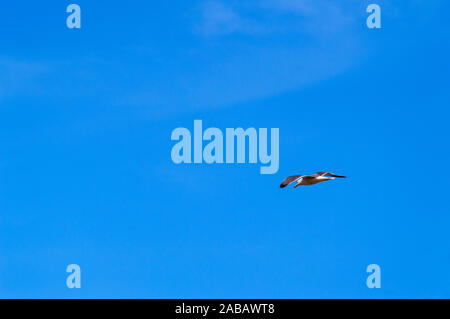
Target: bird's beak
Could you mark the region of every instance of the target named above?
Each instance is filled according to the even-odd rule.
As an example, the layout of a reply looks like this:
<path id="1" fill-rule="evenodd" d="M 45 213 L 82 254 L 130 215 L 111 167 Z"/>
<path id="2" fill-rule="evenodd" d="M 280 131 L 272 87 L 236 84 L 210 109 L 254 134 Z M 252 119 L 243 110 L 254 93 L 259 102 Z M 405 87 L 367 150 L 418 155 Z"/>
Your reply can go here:
<path id="1" fill-rule="evenodd" d="M 300 184 L 297 184 L 293 187 L 296 188 L 298 186 L 300 186 Z"/>

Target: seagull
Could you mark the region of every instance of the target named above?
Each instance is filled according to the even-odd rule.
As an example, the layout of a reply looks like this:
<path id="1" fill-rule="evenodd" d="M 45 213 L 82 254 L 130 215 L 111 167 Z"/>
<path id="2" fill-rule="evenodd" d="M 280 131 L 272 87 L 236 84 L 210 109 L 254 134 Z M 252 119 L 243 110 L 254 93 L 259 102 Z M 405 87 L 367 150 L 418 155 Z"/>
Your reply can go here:
<path id="1" fill-rule="evenodd" d="M 298 175 L 290 176 L 284 179 L 281 184 L 279 188 L 283 188 L 292 183 L 296 182 L 294 188 L 301 185 L 311 185 L 328 180 L 336 178 L 344 178 L 347 176 L 338 175 L 328 172 L 319 172 L 309 175 Z"/>

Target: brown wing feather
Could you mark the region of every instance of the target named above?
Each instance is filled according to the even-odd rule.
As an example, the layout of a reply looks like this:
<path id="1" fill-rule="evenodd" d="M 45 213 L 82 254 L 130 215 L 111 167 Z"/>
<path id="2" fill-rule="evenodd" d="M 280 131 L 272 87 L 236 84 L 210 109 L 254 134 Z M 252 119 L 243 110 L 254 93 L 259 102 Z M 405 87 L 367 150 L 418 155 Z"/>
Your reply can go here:
<path id="1" fill-rule="evenodd" d="M 281 184 L 280 187 L 281 188 L 283 188 L 290 184 L 296 180 L 300 177 L 305 176 L 303 175 L 293 175 L 295 176 L 290 176 L 284 179 Z"/>

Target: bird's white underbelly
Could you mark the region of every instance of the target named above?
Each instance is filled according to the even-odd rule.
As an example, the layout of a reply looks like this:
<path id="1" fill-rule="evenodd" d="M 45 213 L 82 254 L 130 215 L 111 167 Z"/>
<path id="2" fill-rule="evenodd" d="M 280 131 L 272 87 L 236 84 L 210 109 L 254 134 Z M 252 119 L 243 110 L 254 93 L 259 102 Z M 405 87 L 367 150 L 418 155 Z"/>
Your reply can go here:
<path id="1" fill-rule="evenodd" d="M 303 185 L 311 185 L 327 180 L 331 179 L 326 177 L 320 176 L 319 177 L 311 178 L 303 178 L 301 182 L 298 184 Z"/>

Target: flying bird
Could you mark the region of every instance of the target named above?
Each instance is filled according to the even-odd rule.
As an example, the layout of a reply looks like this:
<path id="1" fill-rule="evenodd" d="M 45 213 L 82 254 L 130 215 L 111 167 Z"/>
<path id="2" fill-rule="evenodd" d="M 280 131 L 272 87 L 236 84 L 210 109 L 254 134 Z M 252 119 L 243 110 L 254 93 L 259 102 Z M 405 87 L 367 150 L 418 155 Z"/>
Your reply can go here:
<path id="1" fill-rule="evenodd" d="M 328 180 L 330 180 L 336 178 L 344 178 L 347 176 L 337 175 L 332 173 L 326 172 L 319 172 L 309 175 L 298 175 L 290 176 L 284 179 L 281 184 L 279 188 L 283 188 L 292 183 L 296 182 L 294 188 L 301 185 L 311 185 Z"/>

